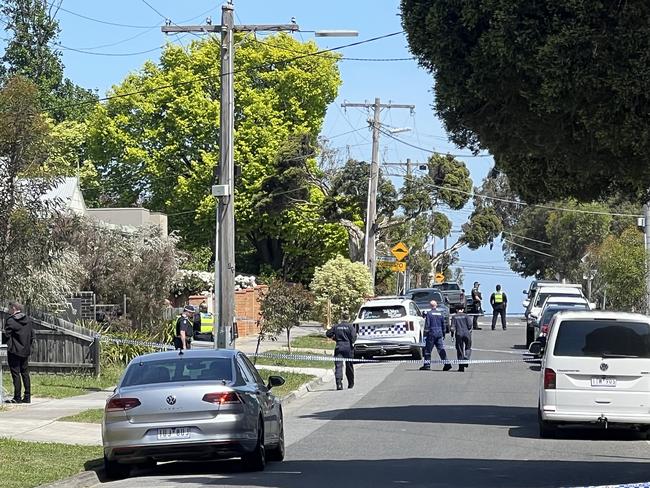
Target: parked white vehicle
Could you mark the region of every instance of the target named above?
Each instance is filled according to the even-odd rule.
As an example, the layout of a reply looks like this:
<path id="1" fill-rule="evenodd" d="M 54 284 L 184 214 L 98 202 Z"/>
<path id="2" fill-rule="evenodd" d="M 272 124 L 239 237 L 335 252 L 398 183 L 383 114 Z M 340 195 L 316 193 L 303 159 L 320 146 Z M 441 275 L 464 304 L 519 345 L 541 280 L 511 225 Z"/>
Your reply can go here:
<path id="1" fill-rule="evenodd" d="M 548 297 L 579 297 L 584 298 L 581 285 L 577 284 L 545 284 L 538 287 L 534 297 L 531 301 L 527 310 L 526 319 L 527 324 L 526 329 L 526 348 L 535 340 L 534 330 L 535 323 L 541 316 L 542 308 Z"/>
<path id="2" fill-rule="evenodd" d="M 650 428 L 650 317 L 638 314 L 594 311 L 571 312 L 557 313 L 550 324 L 547 341 L 541 363 L 538 409 L 539 431 L 541 437 L 553 437 L 559 424 L 599 424 L 606 428 L 610 424 L 626 424 L 637 428 L 647 435 Z M 529 350 L 534 354 L 541 344 L 535 341 Z"/>
<path id="3" fill-rule="evenodd" d="M 424 328 L 424 319 L 421 312 L 413 300 L 403 297 L 378 297 L 367 302 L 361 307 L 354 323 L 357 329 L 357 338 L 354 351 L 355 357 L 371 357 L 375 355 L 402 354 L 410 354 L 415 359 L 421 359 Z"/>

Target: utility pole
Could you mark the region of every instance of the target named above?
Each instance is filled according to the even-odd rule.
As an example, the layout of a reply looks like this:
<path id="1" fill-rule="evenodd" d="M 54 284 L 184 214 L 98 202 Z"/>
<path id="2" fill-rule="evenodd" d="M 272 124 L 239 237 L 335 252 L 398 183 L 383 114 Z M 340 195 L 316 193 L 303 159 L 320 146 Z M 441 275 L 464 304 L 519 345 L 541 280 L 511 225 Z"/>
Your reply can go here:
<path id="1" fill-rule="evenodd" d="M 646 313 L 650 313 L 650 201 L 644 205 L 644 239 L 646 255 L 646 261 L 645 259 L 646 269 Z"/>
<path id="2" fill-rule="evenodd" d="M 284 24 L 234 25 L 234 6 L 231 0 L 222 6 L 221 25 L 192 25 L 188 26 L 166 25 L 161 28 L 163 33 L 221 33 L 221 55 L 220 78 L 221 91 L 220 108 L 220 162 L 216 181 L 211 193 L 219 199 L 216 214 L 217 235 L 215 242 L 215 285 L 214 342 L 214 348 L 234 348 L 234 333 L 233 329 L 235 322 L 234 295 L 235 262 L 234 247 L 235 233 L 234 210 L 234 68 L 234 49 L 233 36 L 235 32 L 259 32 L 298 31 L 299 27 L 297 23 Z"/>
<path id="3" fill-rule="evenodd" d="M 379 179 L 379 160 L 378 162 L 380 132 L 381 124 L 380 115 L 383 108 L 389 109 L 394 108 L 408 109 L 414 112 L 415 106 L 412 105 L 387 103 L 389 104 L 382 104 L 378 96 L 373 103 L 366 102 L 362 103 L 350 103 L 346 102 L 341 105 L 344 108 L 350 107 L 367 108 L 365 109 L 373 108 L 374 112 L 373 119 L 371 123 L 373 132 L 372 143 L 372 157 L 370 169 L 369 186 L 367 205 L 365 239 L 365 244 L 364 263 L 368 268 L 370 273 L 372 289 L 374 294 L 374 289 L 376 269 L 376 236 L 377 230 L 376 223 L 378 179 Z"/>

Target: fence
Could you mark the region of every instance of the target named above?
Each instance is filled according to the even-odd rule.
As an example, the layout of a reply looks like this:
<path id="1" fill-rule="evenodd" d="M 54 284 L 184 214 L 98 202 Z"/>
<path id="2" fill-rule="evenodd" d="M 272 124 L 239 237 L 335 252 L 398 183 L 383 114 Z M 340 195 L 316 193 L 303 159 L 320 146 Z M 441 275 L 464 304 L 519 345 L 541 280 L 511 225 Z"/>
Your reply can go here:
<path id="1" fill-rule="evenodd" d="M 30 369 L 35 372 L 60 373 L 75 371 L 88 372 L 99 376 L 100 370 L 100 342 L 95 340 L 93 332 L 90 330 L 46 313 L 30 311 L 29 315 L 32 320 L 35 338 L 33 350 L 30 359 Z M 0 324 L 4 329 L 4 324 L 8 315 L 5 309 L 0 309 Z M 6 365 L 6 358 L 0 358 L 2 362 Z"/>

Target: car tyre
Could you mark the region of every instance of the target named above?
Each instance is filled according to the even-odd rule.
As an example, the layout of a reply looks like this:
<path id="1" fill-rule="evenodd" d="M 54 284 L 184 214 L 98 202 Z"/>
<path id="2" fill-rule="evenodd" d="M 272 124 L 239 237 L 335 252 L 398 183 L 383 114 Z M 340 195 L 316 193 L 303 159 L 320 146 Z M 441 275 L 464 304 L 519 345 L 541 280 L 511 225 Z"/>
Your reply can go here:
<path id="1" fill-rule="evenodd" d="M 539 434 L 540 438 L 545 439 L 556 438 L 557 434 L 557 426 L 551 422 L 547 421 L 544 421 L 539 410 L 538 411 L 538 418 Z"/>
<path id="2" fill-rule="evenodd" d="M 269 461 L 280 462 L 284 460 L 285 454 L 285 449 L 284 426 L 283 417 L 281 413 L 280 418 L 280 428 L 278 444 L 274 448 L 267 450 L 267 458 Z"/>
<path id="3" fill-rule="evenodd" d="M 261 417 L 258 422 L 257 437 L 257 442 L 253 451 L 249 453 L 244 454 L 241 459 L 244 470 L 249 471 L 264 471 L 266 464 L 266 455 L 264 443 L 264 425 Z"/>
<path id="4" fill-rule="evenodd" d="M 534 328 L 530 328 L 526 325 L 526 348 L 530 347 L 530 346 L 534 340 Z"/>
<path id="5" fill-rule="evenodd" d="M 129 465 L 121 464 L 116 461 L 110 460 L 104 455 L 104 470 L 108 478 L 116 480 L 126 478 L 130 475 L 131 470 Z"/>
<path id="6" fill-rule="evenodd" d="M 413 360 L 422 360 L 423 358 L 423 351 L 422 347 L 419 346 L 412 350 L 412 356 Z M 420 337 L 419 342 L 420 345 L 422 342 L 422 337 Z"/>

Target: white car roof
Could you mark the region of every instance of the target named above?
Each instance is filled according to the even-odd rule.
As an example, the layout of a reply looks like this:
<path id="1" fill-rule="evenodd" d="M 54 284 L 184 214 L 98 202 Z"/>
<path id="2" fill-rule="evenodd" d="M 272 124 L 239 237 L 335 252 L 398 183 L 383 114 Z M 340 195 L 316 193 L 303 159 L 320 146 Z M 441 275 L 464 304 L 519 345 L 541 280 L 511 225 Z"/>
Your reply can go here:
<path id="1" fill-rule="evenodd" d="M 609 319 L 641 322 L 650 324 L 650 317 L 642 314 L 621 312 L 605 311 L 564 311 L 566 312 L 561 312 L 556 316 L 558 321 L 585 319 Z"/>
<path id="2" fill-rule="evenodd" d="M 545 304 L 554 303 L 588 303 L 587 299 L 580 295 L 570 296 L 571 297 L 561 296 L 551 296 L 547 297 Z"/>
<path id="3" fill-rule="evenodd" d="M 552 287 L 578 288 L 582 288 L 581 284 L 568 283 L 550 282 L 538 282 L 538 283 L 537 289 L 541 288 Z"/>
<path id="4" fill-rule="evenodd" d="M 373 307 L 396 306 L 404 306 L 408 304 L 411 300 L 407 298 L 380 298 L 382 299 L 377 299 L 366 301 L 361 307 Z"/>
<path id="5" fill-rule="evenodd" d="M 537 289 L 539 294 L 543 293 L 562 294 L 573 294 L 581 296 L 582 292 L 581 288 L 573 287 L 558 287 L 556 286 L 552 287 L 548 287 L 544 286 Z"/>

